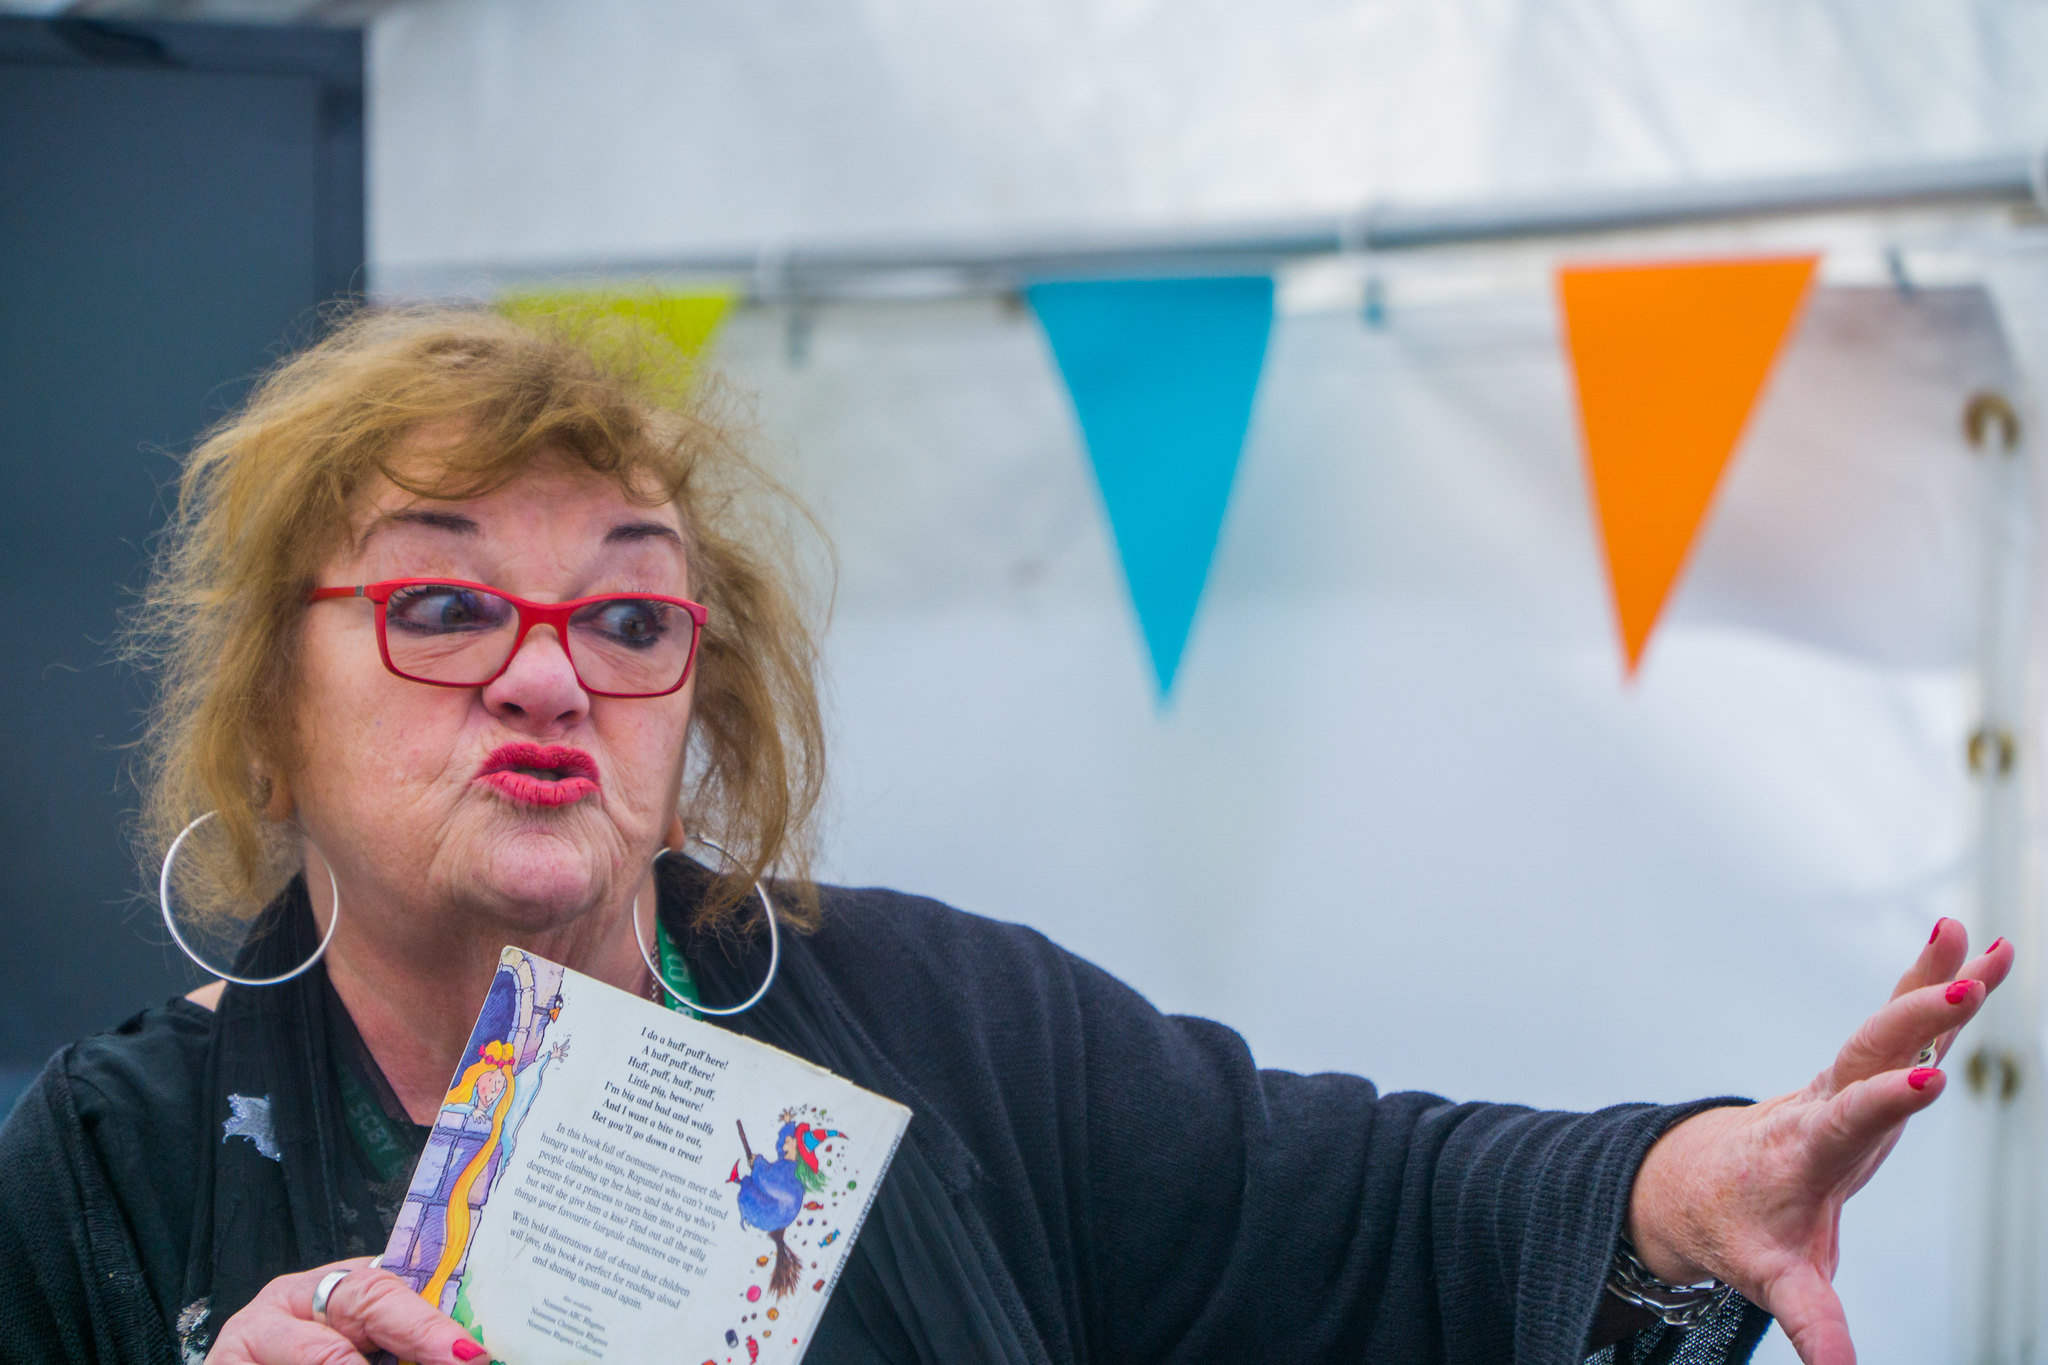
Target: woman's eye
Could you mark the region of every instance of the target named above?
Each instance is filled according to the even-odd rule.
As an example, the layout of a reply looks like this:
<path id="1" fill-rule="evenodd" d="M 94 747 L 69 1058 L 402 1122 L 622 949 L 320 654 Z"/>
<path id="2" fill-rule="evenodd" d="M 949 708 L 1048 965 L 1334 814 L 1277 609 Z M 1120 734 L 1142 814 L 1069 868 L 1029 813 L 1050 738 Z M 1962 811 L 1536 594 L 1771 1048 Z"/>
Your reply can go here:
<path id="1" fill-rule="evenodd" d="M 503 619 L 502 603 L 488 595 L 468 589 L 440 586 L 403 589 L 393 595 L 387 605 L 387 621 L 410 630 L 425 632 L 449 632 L 492 628 Z"/>
<path id="2" fill-rule="evenodd" d="M 601 604 L 584 622 L 614 642 L 638 646 L 650 645 L 660 640 L 667 632 L 664 604 L 649 601 L 621 600 Z"/>

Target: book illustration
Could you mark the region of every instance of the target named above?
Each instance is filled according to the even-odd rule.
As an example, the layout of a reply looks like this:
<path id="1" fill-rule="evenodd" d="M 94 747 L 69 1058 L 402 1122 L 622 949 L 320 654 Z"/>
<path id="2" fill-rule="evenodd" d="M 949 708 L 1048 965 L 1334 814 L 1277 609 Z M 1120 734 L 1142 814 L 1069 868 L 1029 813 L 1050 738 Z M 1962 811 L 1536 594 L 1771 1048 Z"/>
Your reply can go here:
<path id="1" fill-rule="evenodd" d="M 738 1184 L 737 1201 L 743 1223 L 768 1234 L 775 1246 L 774 1269 L 769 1282 L 770 1291 L 779 1299 L 797 1290 L 801 1267 L 788 1248 L 784 1233 L 803 1211 L 806 1195 L 824 1191 L 819 1154 L 828 1140 L 844 1136 L 835 1130 L 818 1129 L 786 1112 L 783 1116 L 774 1158 L 753 1152 L 748 1143 L 743 1122 L 736 1121 L 744 1158 L 751 1174 L 740 1176 L 740 1163 L 736 1161 L 727 1183 Z M 814 1209 L 821 1207 L 815 1200 L 808 1206 Z"/>
<path id="2" fill-rule="evenodd" d="M 524 1120 L 538 1094 L 548 1066 L 568 1056 L 568 1039 L 545 1036 L 561 1012 L 563 967 L 509 948 L 504 954 L 464 1054 L 465 1061 L 439 1113 L 381 1261 L 428 1301 L 482 1338 L 464 1283 L 470 1251 L 493 1187 L 509 1161 Z"/>
<path id="3" fill-rule="evenodd" d="M 748 1365 L 757 1360 L 762 1342 L 772 1340 L 784 1315 L 779 1301 L 803 1291 L 804 1249 L 821 1250 L 839 1240 L 838 1211 L 844 1198 L 858 1192 L 858 1180 L 840 1182 L 834 1179 L 840 1147 L 849 1135 L 830 1126 L 830 1116 L 821 1106 L 805 1105 L 782 1111 L 772 1152 L 756 1152 L 750 1144 L 743 1120 L 734 1120 L 742 1152 L 725 1183 L 737 1186 L 735 1198 L 742 1226 L 768 1235 L 773 1253 L 756 1256 L 743 1296 L 748 1307 L 725 1333 L 726 1348 L 736 1351 L 744 1342 Z M 809 1292 L 823 1293 L 837 1276 L 818 1277 Z M 764 1288 L 770 1302 L 763 1307 Z M 706 1365 L 720 1365 L 715 1357 Z"/>

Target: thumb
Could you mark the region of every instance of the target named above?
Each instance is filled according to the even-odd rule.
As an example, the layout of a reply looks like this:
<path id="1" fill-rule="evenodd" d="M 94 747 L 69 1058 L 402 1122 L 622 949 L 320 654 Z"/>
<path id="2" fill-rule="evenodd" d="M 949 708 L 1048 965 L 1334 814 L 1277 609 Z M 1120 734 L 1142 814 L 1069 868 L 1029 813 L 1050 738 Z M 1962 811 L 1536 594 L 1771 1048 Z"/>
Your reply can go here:
<path id="1" fill-rule="evenodd" d="M 1804 1365 L 1855 1365 L 1856 1355 L 1839 1298 L 1825 1276 L 1809 1263 L 1800 1262 L 1770 1283 L 1761 1305 L 1776 1318 Z"/>

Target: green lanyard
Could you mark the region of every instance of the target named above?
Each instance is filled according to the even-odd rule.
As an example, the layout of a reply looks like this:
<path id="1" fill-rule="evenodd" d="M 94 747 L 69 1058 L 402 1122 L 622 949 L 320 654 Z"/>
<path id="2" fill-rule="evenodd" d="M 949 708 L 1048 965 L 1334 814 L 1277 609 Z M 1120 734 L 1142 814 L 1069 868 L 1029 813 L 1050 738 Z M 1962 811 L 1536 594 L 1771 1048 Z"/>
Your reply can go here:
<path id="1" fill-rule="evenodd" d="M 354 1067 L 344 1060 L 337 1071 L 345 1119 L 356 1141 L 380 1181 L 389 1181 L 401 1174 L 410 1173 L 419 1156 L 420 1143 L 387 1113 Z M 660 976 L 670 990 L 659 993 L 668 1009 L 695 1018 L 703 1017 L 692 1007 L 700 998 L 687 959 L 664 926 L 658 924 L 656 940 Z M 409 1124 L 404 1127 L 416 1133 L 424 1130 Z"/>
<path id="2" fill-rule="evenodd" d="M 693 975 L 684 955 L 671 938 L 665 926 L 657 922 L 657 957 L 661 977 L 670 990 L 662 992 L 662 1001 L 669 1009 L 695 1019 L 703 1018 L 692 1006 L 701 1003 Z"/>
<path id="3" fill-rule="evenodd" d="M 357 1144 L 379 1182 L 389 1182 L 411 1172 L 421 1152 L 417 1135 L 421 1130 L 410 1124 L 402 1125 L 391 1117 L 349 1060 L 338 1057 L 337 1076 L 344 1117 Z"/>

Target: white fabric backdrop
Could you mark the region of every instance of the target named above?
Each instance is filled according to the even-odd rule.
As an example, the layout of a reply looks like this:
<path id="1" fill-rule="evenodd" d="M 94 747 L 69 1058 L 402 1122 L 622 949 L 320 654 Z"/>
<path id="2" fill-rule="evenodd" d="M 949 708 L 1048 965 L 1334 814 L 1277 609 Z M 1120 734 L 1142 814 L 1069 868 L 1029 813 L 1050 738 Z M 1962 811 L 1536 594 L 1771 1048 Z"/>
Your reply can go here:
<path id="1" fill-rule="evenodd" d="M 843 568 L 830 646 L 836 773 L 827 869 L 839 880 L 896 884 L 1035 927 L 1130 979 L 1160 1004 L 1236 1024 L 1268 1065 L 1359 1070 L 1386 1085 L 1555 1106 L 1789 1089 L 1808 1080 L 1913 955 L 1937 914 L 1968 915 L 1969 793 L 1960 754 L 1970 724 L 1978 473 L 1957 426 L 1966 394 L 2010 379 L 1988 304 L 1978 291 L 1822 290 L 1796 334 L 1637 686 L 1622 684 L 1552 309 L 1541 295 L 1393 313 L 1383 330 L 1342 312 L 1281 317 L 1211 587 L 1171 703 L 1159 710 L 1064 396 L 1029 317 L 981 306 L 844 309 L 825 314 L 802 365 L 789 364 L 777 315 L 742 314 L 721 344 L 727 370 L 758 395 L 764 436 L 831 527 Z M 1952 1316 L 1959 1085 L 1851 1211 L 1841 1285 L 1871 1362 L 1943 1360 Z"/>
<path id="2" fill-rule="evenodd" d="M 1822 294 L 1787 358 L 1636 688 L 1622 688 L 1549 300 L 1525 251 L 1462 303 L 1411 304 L 1403 276 L 1385 330 L 1302 302 L 1345 295 L 1290 281 L 1231 515 L 1172 705 L 1160 713 L 1064 399 L 1029 318 L 984 305 L 829 310 L 795 370 L 777 315 L 735 318 L 722 349 L 845 557 L 830 649 L 836 749 L 829 869 L 1032 923 L 1176 1007 L 1237 1023 L 1271 1065 L 1361 1069 L 1384 1084 L 1567 1106 L 1800 1084 L 1887 986 L 1937 913 L 1968 913 L 1971 796 L 1958 754 L 1974 718 L 1975 473 L 1956 432 L 1963 395 L 2007 376 L 1981 296 L 1966 292 Z M 1742 0 L 1678 7 L 1647 0 L 1039 0 L 779 0 L 709 7 L 658 0 L 430 0 L 388 12 L 371 40 L 371 285 L 388 289 L 486 264 L 616 260 L 775 244 L 1193 224 L 1334 208 L 1842 168 L 2013 150 L 2048 130 L 2048 10 L 2036 0 Z M 1841 1285 L 1868 1362 L 1956 1361 L 1972 1102 L 1957 1086 L 1850 1211 Z M 2042 263 L 2012 259 L 1995 279 L 2039 366 Z M 1886 246 L 1885 228 L 1835 226 L 1771 244 Z"/>

